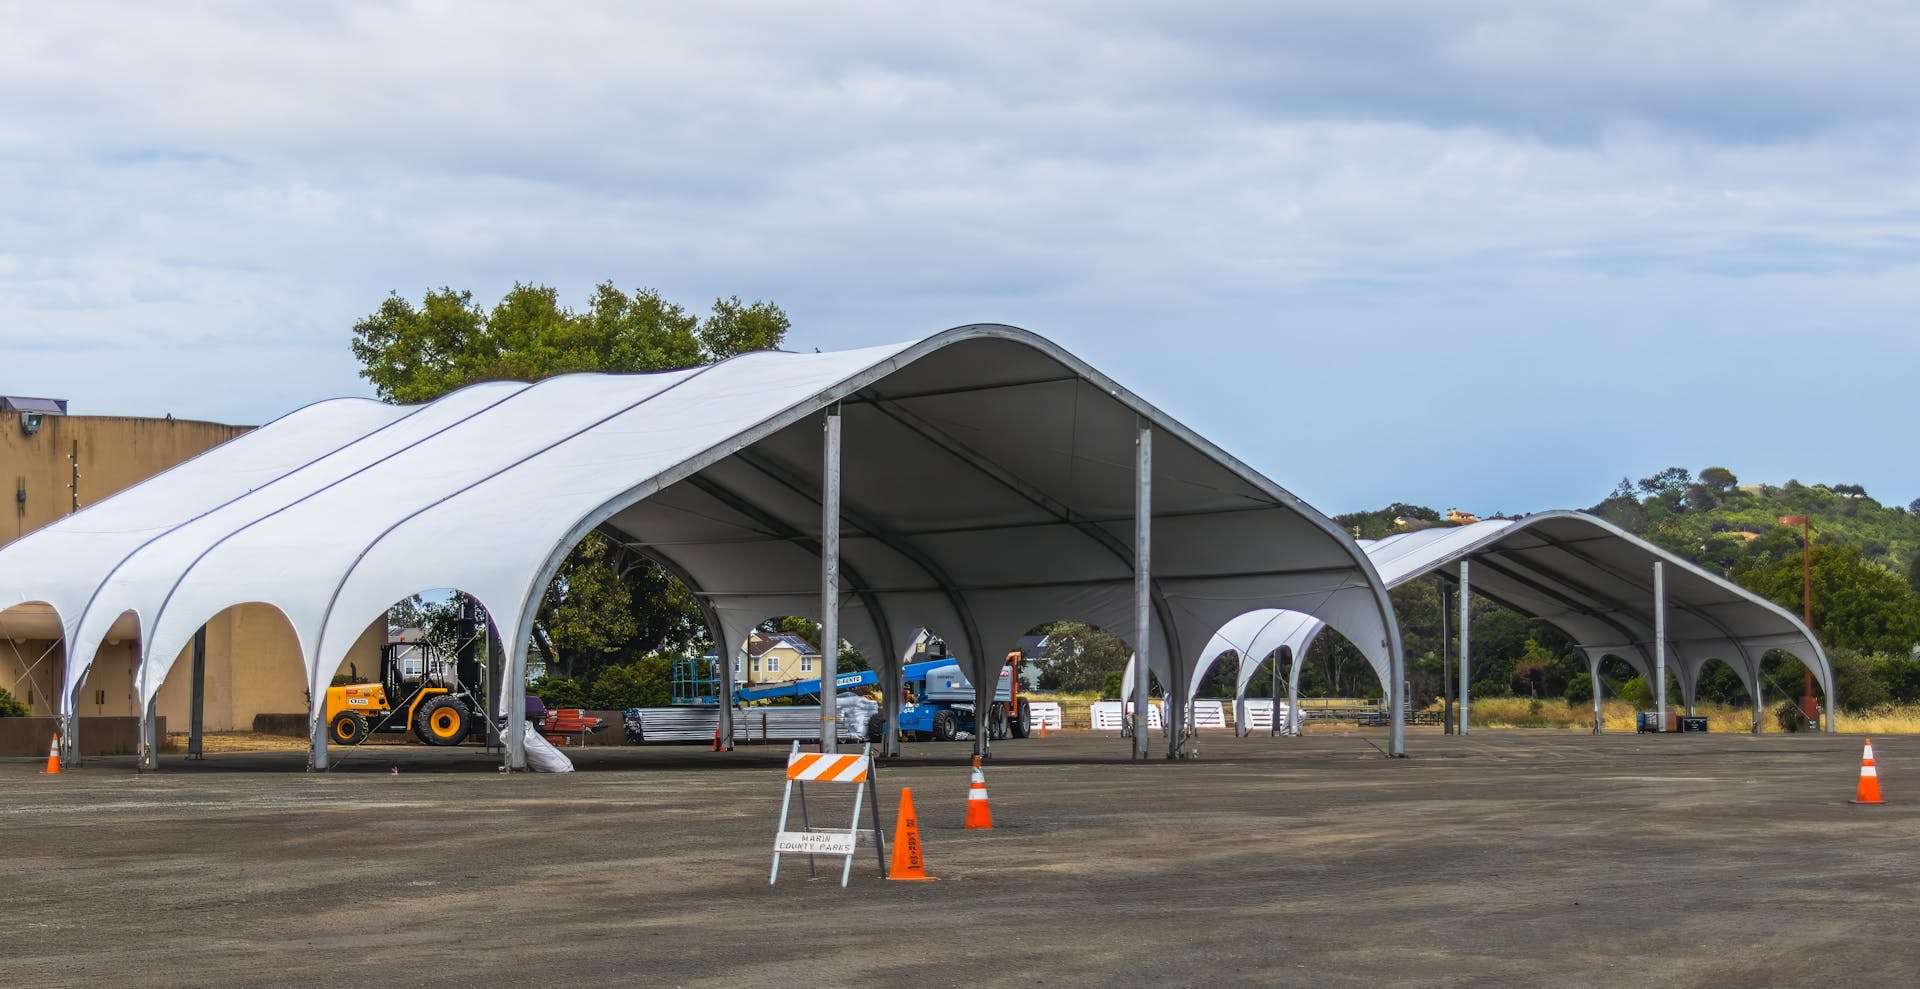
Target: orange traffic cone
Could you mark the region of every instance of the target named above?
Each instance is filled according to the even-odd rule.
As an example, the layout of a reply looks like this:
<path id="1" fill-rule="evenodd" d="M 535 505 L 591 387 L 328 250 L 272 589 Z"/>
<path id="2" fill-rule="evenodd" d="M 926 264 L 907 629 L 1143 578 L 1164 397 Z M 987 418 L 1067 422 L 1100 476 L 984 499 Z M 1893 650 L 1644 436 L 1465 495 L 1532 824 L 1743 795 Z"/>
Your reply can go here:
<path id="1" fill-rule="evenodd" d="M 56 732 L 52 737 L 49 754 L 44 774 L 49 775 L 57 775 L 62 773 L 58 736 Z"/>
<path id="2" fill-rule="evenodd" d="M 1045 740 L 1048 736 L 1048 723 L 1043 717 L 1040 722 L 1040 738 Z"/>
<path id="3" fill-rule="evenodd" d="M 1856 796 L 1851 802 L 1855 804 L 1878 804 L 1882 802 L 1871 740 L 1866 738 Z"/>
<path id="4" fill-rule="evenodd" d="M 914 807 L 910 788 L 903 788 L 900 801 L 894 836 L 894 846 L 887 878 L 891 880 L 914 881 L 934 881 L 938 878 L 926 875 Z"/>
<path id="5" fill-rule="evenodd" d="M 975 755 L 972 764 L 972 774 L 964 825 L 965 829 L 991 829 L 993 825 L 980 757 Z"/>
<path id="6" fill-rule="evenodd" d="M 713 739 L 711 750 L 715 752 L 721 751 L 720 739 L 721 733 L 719 728 L 716 728 Z"/>

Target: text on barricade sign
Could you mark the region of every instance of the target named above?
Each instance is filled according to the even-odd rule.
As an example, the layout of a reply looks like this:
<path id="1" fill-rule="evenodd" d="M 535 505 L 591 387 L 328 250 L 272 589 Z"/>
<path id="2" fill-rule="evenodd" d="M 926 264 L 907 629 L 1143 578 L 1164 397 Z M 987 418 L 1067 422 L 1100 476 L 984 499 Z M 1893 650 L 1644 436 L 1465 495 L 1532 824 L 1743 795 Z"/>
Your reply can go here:
<path id="1" fill-rule="evenodd" d="M 851 856 L 856 852 L 856 834 L 818 831 L 805 831 L 801 832 L 783 831 L 778 834 L 775 846 L 776 852 L 800 854 Z"/>

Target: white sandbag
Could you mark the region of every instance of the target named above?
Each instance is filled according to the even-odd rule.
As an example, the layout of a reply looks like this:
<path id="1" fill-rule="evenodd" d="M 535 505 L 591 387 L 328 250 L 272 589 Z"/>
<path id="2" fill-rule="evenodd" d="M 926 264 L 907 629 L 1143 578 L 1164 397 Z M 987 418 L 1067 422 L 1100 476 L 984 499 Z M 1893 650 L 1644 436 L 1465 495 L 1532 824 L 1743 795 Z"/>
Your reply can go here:
<path id="1" fill-rule="evenodd" d="M 534 772 L 553 773 L 565 773 L 574 771 L 575 767 L 568 757 L 539 734 L 532 725 L 524 725 L 524 743 L 527 766 Z"/>

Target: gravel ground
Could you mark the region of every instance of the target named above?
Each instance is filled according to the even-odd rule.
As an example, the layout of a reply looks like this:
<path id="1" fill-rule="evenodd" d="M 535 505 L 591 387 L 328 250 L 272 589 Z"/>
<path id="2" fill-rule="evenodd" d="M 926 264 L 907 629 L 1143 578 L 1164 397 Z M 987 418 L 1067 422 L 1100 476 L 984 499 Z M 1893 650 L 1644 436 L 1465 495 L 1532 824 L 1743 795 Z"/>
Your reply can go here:
<path id="1" fill-rule="evenodd" d="M 1375 732 L 1289 739 L 1204 737 L 1201 761 L 1130 763 L 1124 741 L 1077 732 L 1002 744 L 987 771 L 996 829 L 960 829 L 968 782 L 963 744 L 920 743 L 879 773 L 888 829 L 901 785 L 914 788 L 933 883 L 886 883 L 864 843 L 849 890 L 790 861 L 777 888 L 765 882 L 784 759 L 780 750 L 588 749 L 572 776 L 501 775 L 479 750 L 358 749 L 329 775 L 304 775 L 301 752 L 218 753 L 139 775 L 127 759 L 96 759 L 57 778 L 39 777 L 35 760 L 0 760 L 0 887 L 9 897 L 0 931 L 0 984 L 27 986 L 234 986 L 701 985 L 756 986 L 1245 985 L 1600 986 L 1913 985 L 1918 982 L 1920 737 L 1885 737 L 1877 747 L 1888 804 L 1850 807 L 1861 745 L 1858 736 L 1601 736 L 1549 731 L 1480 731 L 1466 740 L 1413 732 L 1407 761 L 1380 758 Z M 844 815 L 848 792 L 815 789 L 813 811 Z"/>

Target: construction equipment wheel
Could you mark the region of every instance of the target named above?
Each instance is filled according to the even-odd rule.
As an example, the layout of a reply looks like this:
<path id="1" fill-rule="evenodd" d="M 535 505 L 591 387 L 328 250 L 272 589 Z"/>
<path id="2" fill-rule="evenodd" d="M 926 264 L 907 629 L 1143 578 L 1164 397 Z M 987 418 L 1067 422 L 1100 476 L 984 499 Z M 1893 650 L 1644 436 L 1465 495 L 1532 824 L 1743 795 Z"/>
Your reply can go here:
<path id="1" fill-rule="evenodd" d="M 933 738 L 938 741 L 950 741 L 956 739 L 958 732 L 957 716 L 951 710 L 940 710 L 934 714 L 931 725 Z"/>
<path id="2" fill-rule="evenodd" d="M 428 744 L 440 746 L 456 746 L 466 739 L 469 726 L 469 714 L 459 700 L 451 696 L 444 695 L 433 698 L 422 704 L 416 715 L 414 727 L 417 735 Z"/>
<path id="3" fill-rule="evenodd" d="M 367 719 L 357 711 L 342 711 L 330 721 L 329 734 L 331 744 L 348 745 L 358 745 L 365 739 L 369 731 Z"/>
<path id="4" fill-rule="evenodd" d="M 988 730 L 990 740 L 1002 740 L 1008 736 L 1009 730 L 1007 713 L 1005 703 L 995 702 L 989 707 Z"/>
<path id="5" fill-rule="evenodd" d="M 870 717 L 867 727 L 867 740 L 874 742 L 881 742 L 885 740 L 885 714 L 877 713 Z"/>
<path id="6" fill-rule="evenodd" d="M 1032 730 L 1032 715 L 1029 701 L 1022 699 L 1017 703 L 1017 714 L 1010 723 L 1010 729 L 1013 737 L 1023 739 L 1029 737 Z"/>

